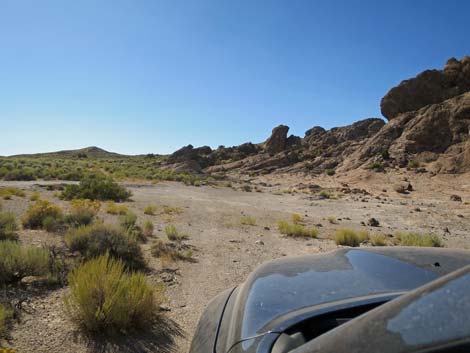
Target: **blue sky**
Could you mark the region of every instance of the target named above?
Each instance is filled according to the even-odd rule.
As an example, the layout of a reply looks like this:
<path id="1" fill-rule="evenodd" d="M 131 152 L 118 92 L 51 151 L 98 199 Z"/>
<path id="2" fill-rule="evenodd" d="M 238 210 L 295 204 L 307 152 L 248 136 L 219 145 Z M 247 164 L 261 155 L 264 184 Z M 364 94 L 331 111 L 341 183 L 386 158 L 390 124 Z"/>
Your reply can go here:
<path id="1" fill-rule="evenodd" d="M 274 126 L 283 123 L 291 127 L 291 133 L 302 136 L 308 128 L 319 124 L 327 128 L 348 124 L 365 117 L 380 117 L 379 100 L 392 86 L 428 68 L 441 68 L 447 59 L 470 54 L 469 2 L 465 0 L 420 1 L 227 0 L 125 0 L 0 0 L 0 155 L 50 151 L 95 145 L 121 153 L 169 153 L 186 144 L 218 146 L 263 141 Z"/>

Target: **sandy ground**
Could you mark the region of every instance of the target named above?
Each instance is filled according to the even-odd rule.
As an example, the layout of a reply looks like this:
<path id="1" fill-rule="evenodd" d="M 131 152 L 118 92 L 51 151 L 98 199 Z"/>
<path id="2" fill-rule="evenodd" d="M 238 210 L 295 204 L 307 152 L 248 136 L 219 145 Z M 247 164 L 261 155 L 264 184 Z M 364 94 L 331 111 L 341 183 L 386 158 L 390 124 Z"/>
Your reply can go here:
<path id="1" fill-rule="evenodd" d="M 148 275 L 152 281 L 164 281 L 167 285 L 166 315 L 174 330 L 175 343 L 151 348 L 158 352 L 187 352 L 198 319 L 210 299 L 223 290 L 242 282 L 255 267 L 268 260 L 285 256 L 296 256 L 333 250 L 337 247 L 329 237 L 337 228 L 347 227 L 390 235 L 398 231 L 432 232 L 442 236 L 446 247 L 470 248 L 470 180 L 469 175 L 431 177 L 427 175 L 398 173 L 391 175 L 372 173 L 359 173 L 337 178 L 323 176 L 315 179 L 303 178 L 301 183 L 297 176 L 285 177 L 268 176 L 246 181 L 262 192 L 247 192 L 239 190 L 238 184 L 234 184 L 234 188 L 209 186 L 195 187 L 169 182 L 154 184 L 126 184 L 133 193 L 133 201 L 126 203 L 139 217 L 140 223 L 149 218 L 155 225 L 155 238 L 165 239 L 164 226 L 171 223 L 190 238 L 185 242 L 194 248 L 194 262 L 163 263 L 150 255 L 150 242 L 143 245 L 151 270 Z M 100 351 L 79 338 L 61 308 L 65 288 L 42 292 L 26 300 L 23 305 L 26 311 L 20 322 L 16 324 L 6 345 L 15 348 L 20 352 L 93 352 Z M 320 232 L 319 239 L 292 239 L 280 235 L 276 226 L 277 221 L 290 218 L 294 212 L 304 216 L 307 226 L 317 226 Z M 20 235 L 23 242 L 35 244 L 61 244 L 62 237 L 40 231 L 21 230 Z M 35 186 L 36 182 L 13 183 L 1 182 L 0 186 L 14 185 L 29 191 L 40 190 L 43 195 L 66 208 L 67 203 L 58 199 L 53 192 Z M 184 213 L 170 216 L 161 214 L 154 216 L 144 215 L 143 208 L 154 203 L 159 209 L 165 205 L 181 207 Z M 3 201 L 4 210 L 11 211 L 20 216 L 31 202 L 26 197 Z M 339 199 L 321 199 L 306 192 L 305 185 L 318 184 L 327 189 L 332 195 L 339 194 Z M 412 183 L 414 191 L 405 196 L 393 192 L 392 185 L 405 179 Z M 151 344 L 133 348 L 118 346 L 108 347 L 107 351 L 150 351 Z M 349 188 L 363 189 L 367 192 L 341 194 L 338 190 L 345 187 L 346 182 Z M 241 225 L 240 220 L 244 216 L 255 217 L 256 226 Z M 363 225 L 372 217 L 380 221 L 379 228 Z M 116 222 L 116 217 L 103 213 L 99 216 L 110 222 Z M 449 201 L 452 194 L 462 196 L 463 202 Z M 333 225 L 328 217 L 335 217 L 337 221 Z M 179 329 L 184 335 L 176 335 Z"/>

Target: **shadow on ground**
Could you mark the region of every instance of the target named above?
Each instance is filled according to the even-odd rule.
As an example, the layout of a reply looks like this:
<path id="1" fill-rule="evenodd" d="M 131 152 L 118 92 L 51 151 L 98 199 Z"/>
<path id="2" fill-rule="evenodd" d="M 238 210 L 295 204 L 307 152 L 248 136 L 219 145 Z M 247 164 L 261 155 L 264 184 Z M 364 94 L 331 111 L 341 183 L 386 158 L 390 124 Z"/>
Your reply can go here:
<path id="1" fill-rule="evenodd" d="M 176 337 L 184 337 L 184 333 L 180 326 L 173 320 L 163 315 L 159 317 L 158 324 L 154 325 L 144 332 L 129 334 L 118 336 L 117 335 L 104 337 L 105 336 L 81 336 L 78 332 L 75 336 L 75 340 L 81 340 L 89 347 L 92 352 L 107 353 L 148 353 L 152 352 L 167 353 L 175 353 L 177 348 L 175 342 Z"/>

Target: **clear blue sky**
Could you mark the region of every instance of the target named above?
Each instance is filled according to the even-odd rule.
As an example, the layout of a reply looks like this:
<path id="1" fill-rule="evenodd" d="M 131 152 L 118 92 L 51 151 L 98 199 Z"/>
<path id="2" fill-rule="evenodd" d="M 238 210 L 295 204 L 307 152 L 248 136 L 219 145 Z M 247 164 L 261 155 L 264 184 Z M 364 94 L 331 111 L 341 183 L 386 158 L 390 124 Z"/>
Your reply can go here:
<path id="1" fill-rule="evenodd" d="M 218 146 L 262 141 L 269 135 L 272 128 L 281 123 L 289 125 L 292 133 L 302 136 L 307 129 L 315 125 L 330 127 L 348 124 L 362 118 L 380 116 L 379 101 L 391 86 L 428 68 L 441 68 L 449 57 L 460 57 L 470 54 L 470 2 L 465 0 L 428 1 L 424 0 L 378 1 L 252 0 L 79 0 L 0 0 L 0 155 L 50 151 L 95 145 L 121 153 L 169 153 L 186 144 Z"/>

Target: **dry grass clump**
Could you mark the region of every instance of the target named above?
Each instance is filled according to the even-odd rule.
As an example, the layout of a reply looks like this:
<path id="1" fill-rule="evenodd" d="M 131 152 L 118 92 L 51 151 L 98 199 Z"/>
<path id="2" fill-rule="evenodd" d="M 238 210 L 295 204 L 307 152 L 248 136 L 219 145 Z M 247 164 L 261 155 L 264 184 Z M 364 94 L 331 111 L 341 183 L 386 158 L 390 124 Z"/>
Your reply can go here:
<path id="1" fill-rule="evenodd" d="M 166 205 L 164 205 L 163 208 L 162 213 L 168 215 L 175 215 L 183 213 L 183 209 L 179 207 L 170 206 Z"/>
<path id="2" fill-rule="evenodd" d="M 398 232 L 394 235 L 397 242 L 397 245 L 408 246 L 431 247 L 444 247 L 443 243 L 441 239 L 438 235 L 432 234 L 423 234 L 408 232 L 410 233 Z"/>
<path id="3" fill-rule="evenodd" d="M 180 234 L 176 227 L 173 225 L 171 224 L 165 227 L 165 233 L 170 241 L 179 241 L 186 240 L 188 237 L 186 235 L 182 234 Z"/>
<path id="4" fill-rule="evenodd" d="M 10 319 L 13 315 L 13 310 L 12 310 L 8 307 L 6 305 L 0 304 L 0 338 L 1 338 L 5 335 L 7 328 L 7 324 Z"/>
<path id="5" fill-rule="evenodd" d="M 149 205 L 144 208 L 144 214 L 149 215 L 155 215 L 156 213 L 156 206 L 152 205 Z"/>
<path id="6" fill-rule="evenodd" d="M 305 237 L 316 238 L 318 235 L 318 230 L 314 228 L 309 229 L 303 226 L 304 225 L 290 223 L 286 221 L 279 221 L 278 224 L 278 228 L 281 233 L 282 234 L 293 237 Z"/>
<path id="7" fill-rule="evenodd" d="M 337 218 L 333 216 L 330 216 L 327 218 L 329 223 L 332 224 L 336 224 L 338 223 Z"/>
<path id="8" fill-rule="evenodd" d="M 46 249 L 29 246 L 24 246 L 15 241 L 0 241 L 0 284 L 5 284 L 18 281 L 25 276 L 40 276 L 49 274 L 50 264 L 50 257 L 49 253 Z"/>
<path id="9" fill-rule="evenodd" d="M 145 237 L 151 237 L 153 234 L 154 230 L 154 226 L 152 221 L 148 220 L 146 220 L 143 225 L 143 227 L 142 232 Z"/>
<path id="10" fill-rule="evenodd" d="M 18 236 L 17 233 L 18 227 L 15 216 L 11 213 L 0 213 L 0 241 L 5 240 L 18 240 Z"/>
<path id="11" fill-rule="evenodd" d="M 73 226 L 77 227 L 83 225 L 87 225 L 91 223 L 99 212 L 101 205 L 99 201 L 95 201 L 87 199 L 75 199 L 70 202 L 71 207 L 70 212 L 65 218 L 66 222 Z"/>
<path id="12" fill-rule="evenodd" d="M 128 207 L 124 205 L 119 205 L 117 204 L 113 201 L 109 201 L 107 204 L 106 211 L 108 214 L 119 215 L 123 215 L 127 213 L 128 211 Z"/>
<path id="13" fill-rule="evenodd" d="M 255 226 L 256 224 L 256 219 L 253 217 L 252 217 L 246 216 L 248 217 L 243 217 L 240 219 L 240 223 L 243 225 Z"/>
<path id="14" fill-rule="evenodd" d="M 25 228 L 34 229 L 44 229 L 48 231 L 52 231 L 56 229 L 59 224 L 63 221 L 63 214 L 61 208 L 46 200 L 37 200 L 34 204 L 30 205 L 25 213 L 22 218 L 22 223 Z"/>
<path id="15" fill-rule="evenodd" d="M 370 243 L 374 246 L 386 246 L 387 244 L 387 237 L 381 234 L 372 234 L 369 238 Z"/>
<path id="16" fill-rule="evenodd" d="M 155 240 L 151 247 L 151 252 L 153 256 L 164 259 L 173 261 L 180 260 L 190 261 L 192 258 L 192 249 L 185 249 L 185 247 L 174 243 L 169 242 L 165 242 L 161 240 Z"/>
<path id="17" fill-rule="evenodd" d="M 122 261 L 114 259 L 107 254 L 82 264 L 68 275 L 70 292 L 64 299 L 65 308 L 71 319 L 84 331 L 94 333 L 125 333 L 129 331 L 136 331 L 144 329 L 153 323 L 157 316 L 159 305 L 163 300 L 163 289 L 156 290 L 148 282 L 143 273 L 129 273 Z"/>
<path id="18" fill-rule="evenodd" d="M 12 196 L 23 197 L 26 195 L 24 191 L 15 187 L 3 187 L 5 188 L 0 188 L 0 197 L 6 200 L 8 200 L 12 198 Z"/>
<path id="19" fill-rule="evenodd" d="M 101 223 L 93 223 L 87 226 L 82 226 L 78 228 L 72 229 L 66 234 L 65 239 L 66 243 L 70 250 L 79 252 L 82 257 L 87 260 L 109 253 L 110 256 L 122 260 L 127 267 L 131 269 L 139 269 L 145 267 L 145 261 L 140 247 L 137 238 L 127 232 L 123 228 Z"/>
<path id="20" fill-rule="evenodd" d="M 292 222 L 295 224 L 299 224 L 304 222 L 304 217 L 299 214 L 292 214 Z"/>
<path id="21" fill-rule="evenodd" d="M 358 232 L 352 229 L 344 228 L 336 231 L 333 238 L 337 245 L 343 245 L 347 246 L 356 247 L 360 245 L 364 241 L 368 240 L 369 236 L 368 231 Z"/>
<path id="22" fill-rule="evenodd" d="M 37 201 L 41 198 L 41 194 L 39 192 L 35 191 L 30 195 L 29 200 L 32 201 Z"/>

